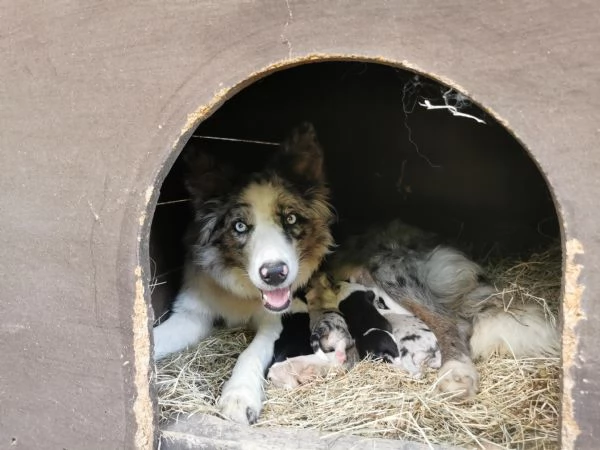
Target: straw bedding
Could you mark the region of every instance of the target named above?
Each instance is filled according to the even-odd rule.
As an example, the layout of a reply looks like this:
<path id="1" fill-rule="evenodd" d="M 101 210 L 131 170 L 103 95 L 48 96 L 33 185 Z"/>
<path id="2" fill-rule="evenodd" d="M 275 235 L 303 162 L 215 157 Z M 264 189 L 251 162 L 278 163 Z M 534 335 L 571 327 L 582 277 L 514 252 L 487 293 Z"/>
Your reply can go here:
<path id="1" fill-rule="evenodd" d="M 559 377 L 560 362 L 558 358 L 543 358 L 516 360 L 496 356 L 477 363 L 480 374 L 480 391 L 473 401 L 457 403 L 447 396 L 435 392 L 435 371 L 428 372 L 421 380 L 414 380 L 388 365 L 374 362 L 362 362 L 346 373 L 333 373 L 293 390 L 283 390 L 267 385 L 265 406 L 258 426 L 280 426 L 316 429 L 328 434 L 351 433 L 365 436 L 412 440 L 427 443 L 444 443 L 479 448 L 558 448 L 558 411 L 560 398 Z M 240 329 L 219 331 L 194 349 L 159 362 L 156 375 L 161 421 L 165 423 L 198 413 L 219 414 L 215 404 L 222 385 L 228 378 L 238 356 L 250 342 L 252 334 Z M 504 260 L 490 261 L 486 266 L 507 307 L 522 302 L 538 302 L 547 306 L 548 320 L 554 321 L 558 310 L 561 281 L 561 247 L 554 247 L 548 251 L 533 255 L 526 261 Z"/>

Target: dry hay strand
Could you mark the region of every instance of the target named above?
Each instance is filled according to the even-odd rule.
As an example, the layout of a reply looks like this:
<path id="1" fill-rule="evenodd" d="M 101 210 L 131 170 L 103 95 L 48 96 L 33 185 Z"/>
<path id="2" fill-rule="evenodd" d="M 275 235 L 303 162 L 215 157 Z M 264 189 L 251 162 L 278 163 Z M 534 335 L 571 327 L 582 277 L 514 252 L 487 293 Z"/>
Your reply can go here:
<path id="1" fill-rule="evenodd" d="M 495 356 L 477 364 L 480 375 L 480 391 L 473 401 L 458 402 L 451 396 L 435 392 L 436 373 L 429 370 L 421 380 L 413 379 L 392 366 L 376 362 L 362 361 L 347 373 L 335 372 L 292 390 L 279 389 L 267 384 L 264 409 L 257 427 L 294 427 L 318 430 L 328 435 L 350 433 L 364 436 L 417 441 L 429 444 L 450 444 L 476 448 L 558 448 L 558 411 L 560 399 L 560 362 L 558 358 L 533 358 L 517 360 Z M 238 355 L 245 349 L 252 337 L 250 333 L 238 329 L 219 331 L 192 350 L 159 361 L 156 381 L 162 423 L 200 413 L 220 415 L 215 405 L 223 384 L 229 377 Z M 539 302 L 548 311 L 548 320 L 555 320 L 559 305 L 561 281 L 561 249 L 557 247 L 530 257 L 527 261 L 503 260 L 490 261 L 486 268 L 507 308 L 522 302 Z"/>
<path id="2" fill-rule="evenodd" d="M 251 341 L 253 334 L 245 330 L 239 329 L 225 329 L 216 331 L 212 336 L 203 340 L 194 348 L 178 354 L 174 354 L 157 362 L 155 385 L 157 392 L 160 411 L 159 416 L 159 422 L 166 423 L 178 419 L 180 415 L 190 416 L 197 413 L 219 415 L 219 411 L 216 405 L 223 384 L 229 378 L 238 357 Z"/>
<path id="3" fill-rule="evenodd" d="M 512 259 L 493 259 L 484 267 L 489 277 L 499 292 L 498 297 L 502 299 L 506 309 L 510 310 L 510 306 L 522 303 L 537 303 L 543 307 L 546 314 L 546 318 L 555 326 L 556 318 L 560 307 L 562 271 L 562 249 L 559 243 L 551 246 L 545 251 L 532 254 L 527 260 L 519 261 Z"/>
<path id="4" fill-rule="evenodd" d="M 269 387 L 260 425 L 298 427 L 325 431 L 331 434 L 350 433 L 366 436 L 420 441 L 429 444 L 447 444 L 484 447 L 491 443 L 512 448 L 552 447 L 557 438 L 558 402 L 558 360 L 553 358 L 540 358 L 516 361 L 504 358 L 495 357 L 478 365 L 481 377 L 480 392 L 472 402 L 457 402 L 449 395 L 435 392 L 436 372 L 430 371 L 422 380 L 414 380 L 390 365 L 374 362 L 363 361 L 348 372 L 341 375 L 332 374 L 292 390 L 286 390 Z"/>

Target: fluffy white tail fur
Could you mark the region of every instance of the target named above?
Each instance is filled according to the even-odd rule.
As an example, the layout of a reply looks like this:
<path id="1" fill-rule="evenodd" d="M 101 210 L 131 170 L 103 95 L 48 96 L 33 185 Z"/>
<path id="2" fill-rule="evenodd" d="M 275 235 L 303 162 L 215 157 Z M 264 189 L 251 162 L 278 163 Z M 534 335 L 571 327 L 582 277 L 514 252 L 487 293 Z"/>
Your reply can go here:
<path id="1" fill-rule="evenodd" d="M 525 304 L 523 305 L 513 306 L 507 311 L 502 306 L 495 305 L 481 311 L 474 317 L 472 334 L 470 342 L 471 346 L 471 354 L 473 359 L 486 358 L 494 353 L 519 358 L 545 356 L 557 356 L 560 350 L 559 337 L 556 327 L 545 314 L 542 308 L 536 304 Z"/>
<path id="2" fill-rule="evenodd" d="M 461 253 L 453 249 L 445 247 L 438 247 L 431 253 L 425 266 L 425 274 L 428 288 L 436 295 L 442 297 L 440 301 L 454 309 L 463 317 L 472 317 L 473 328 L 470 342 L 472 359 L 486 358 L 494 353 L 519 358 L 549 356 L 557 356 L 560 350 L 559 337 L 554 321 L 550 319 L 540 305 L 534 303 L 513 305 L 509 308 L 505 308 L 502 300 L 498 299 L 496 289 L 487 283 L 479 281 L 479 276 L 483 274 L 482 268 L 467 258 Z"/>

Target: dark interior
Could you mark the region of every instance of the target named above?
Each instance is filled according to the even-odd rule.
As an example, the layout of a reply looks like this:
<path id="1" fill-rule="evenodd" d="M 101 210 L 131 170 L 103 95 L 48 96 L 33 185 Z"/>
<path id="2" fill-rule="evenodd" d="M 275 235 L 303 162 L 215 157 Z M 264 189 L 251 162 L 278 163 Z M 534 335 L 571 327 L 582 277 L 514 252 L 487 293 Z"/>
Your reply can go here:
<path id="1" fill-rule="evenodd" d="M 525 255 L 558 239 L 559 231 L 557 216 L 549 189 L 538 168 L 518 141 L 503 127 L 484 111 L 444 85 L 408 71 L 378 64 L 358 62 L 323 62 L 304 65 L 274 73 L 252 84 L 229 100 L 197 128 L 183 152 L 200 145 L 230 163 L 247 168 L 260 168 L 267 156 L 278 149 L 277 145 L 294 126 L 306 120 L 314 123 L 326 156 L 327 170 L 338 220 L 333 232 L 338 233 L 395 218 L 444 235 L 479 261 L 493 255 Z M 171 298 L 178 289 L 183 259 L 182 236 L 192 214 L 182 179 L 181 157 L 165 179 L 152 224 L 150 246 L 153 281 L 153 303 L 158 316 L 163 309 L 164 299 Z M 426 100 L 435 105 L 449 104 L 485 122 L 481 124 L 472 118 L 454 116 L 446 109 L 429 110 L 419 104 Z M 211 139 L 215 137 L 235 139 L 231 141 Z"/>

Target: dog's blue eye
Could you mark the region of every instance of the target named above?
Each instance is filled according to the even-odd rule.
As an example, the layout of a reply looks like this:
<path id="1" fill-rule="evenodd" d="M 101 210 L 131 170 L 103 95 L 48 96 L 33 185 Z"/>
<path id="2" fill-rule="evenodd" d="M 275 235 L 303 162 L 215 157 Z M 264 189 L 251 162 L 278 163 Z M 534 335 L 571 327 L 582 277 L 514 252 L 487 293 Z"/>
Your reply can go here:
<path id="1" fill-rule="evenodd" d="M 297 221 L 297 216 L 294 214 L 288 214 L 286 217 L 286 223 L 289 225 L 294 225 Z"/>
<path id="2" fill-rule="evenodd" d="M 242 221 L 236 221 L 234 224 L 234 230 L 239 233 L 244 233 L 248 230 L 248 226 Z"/>

